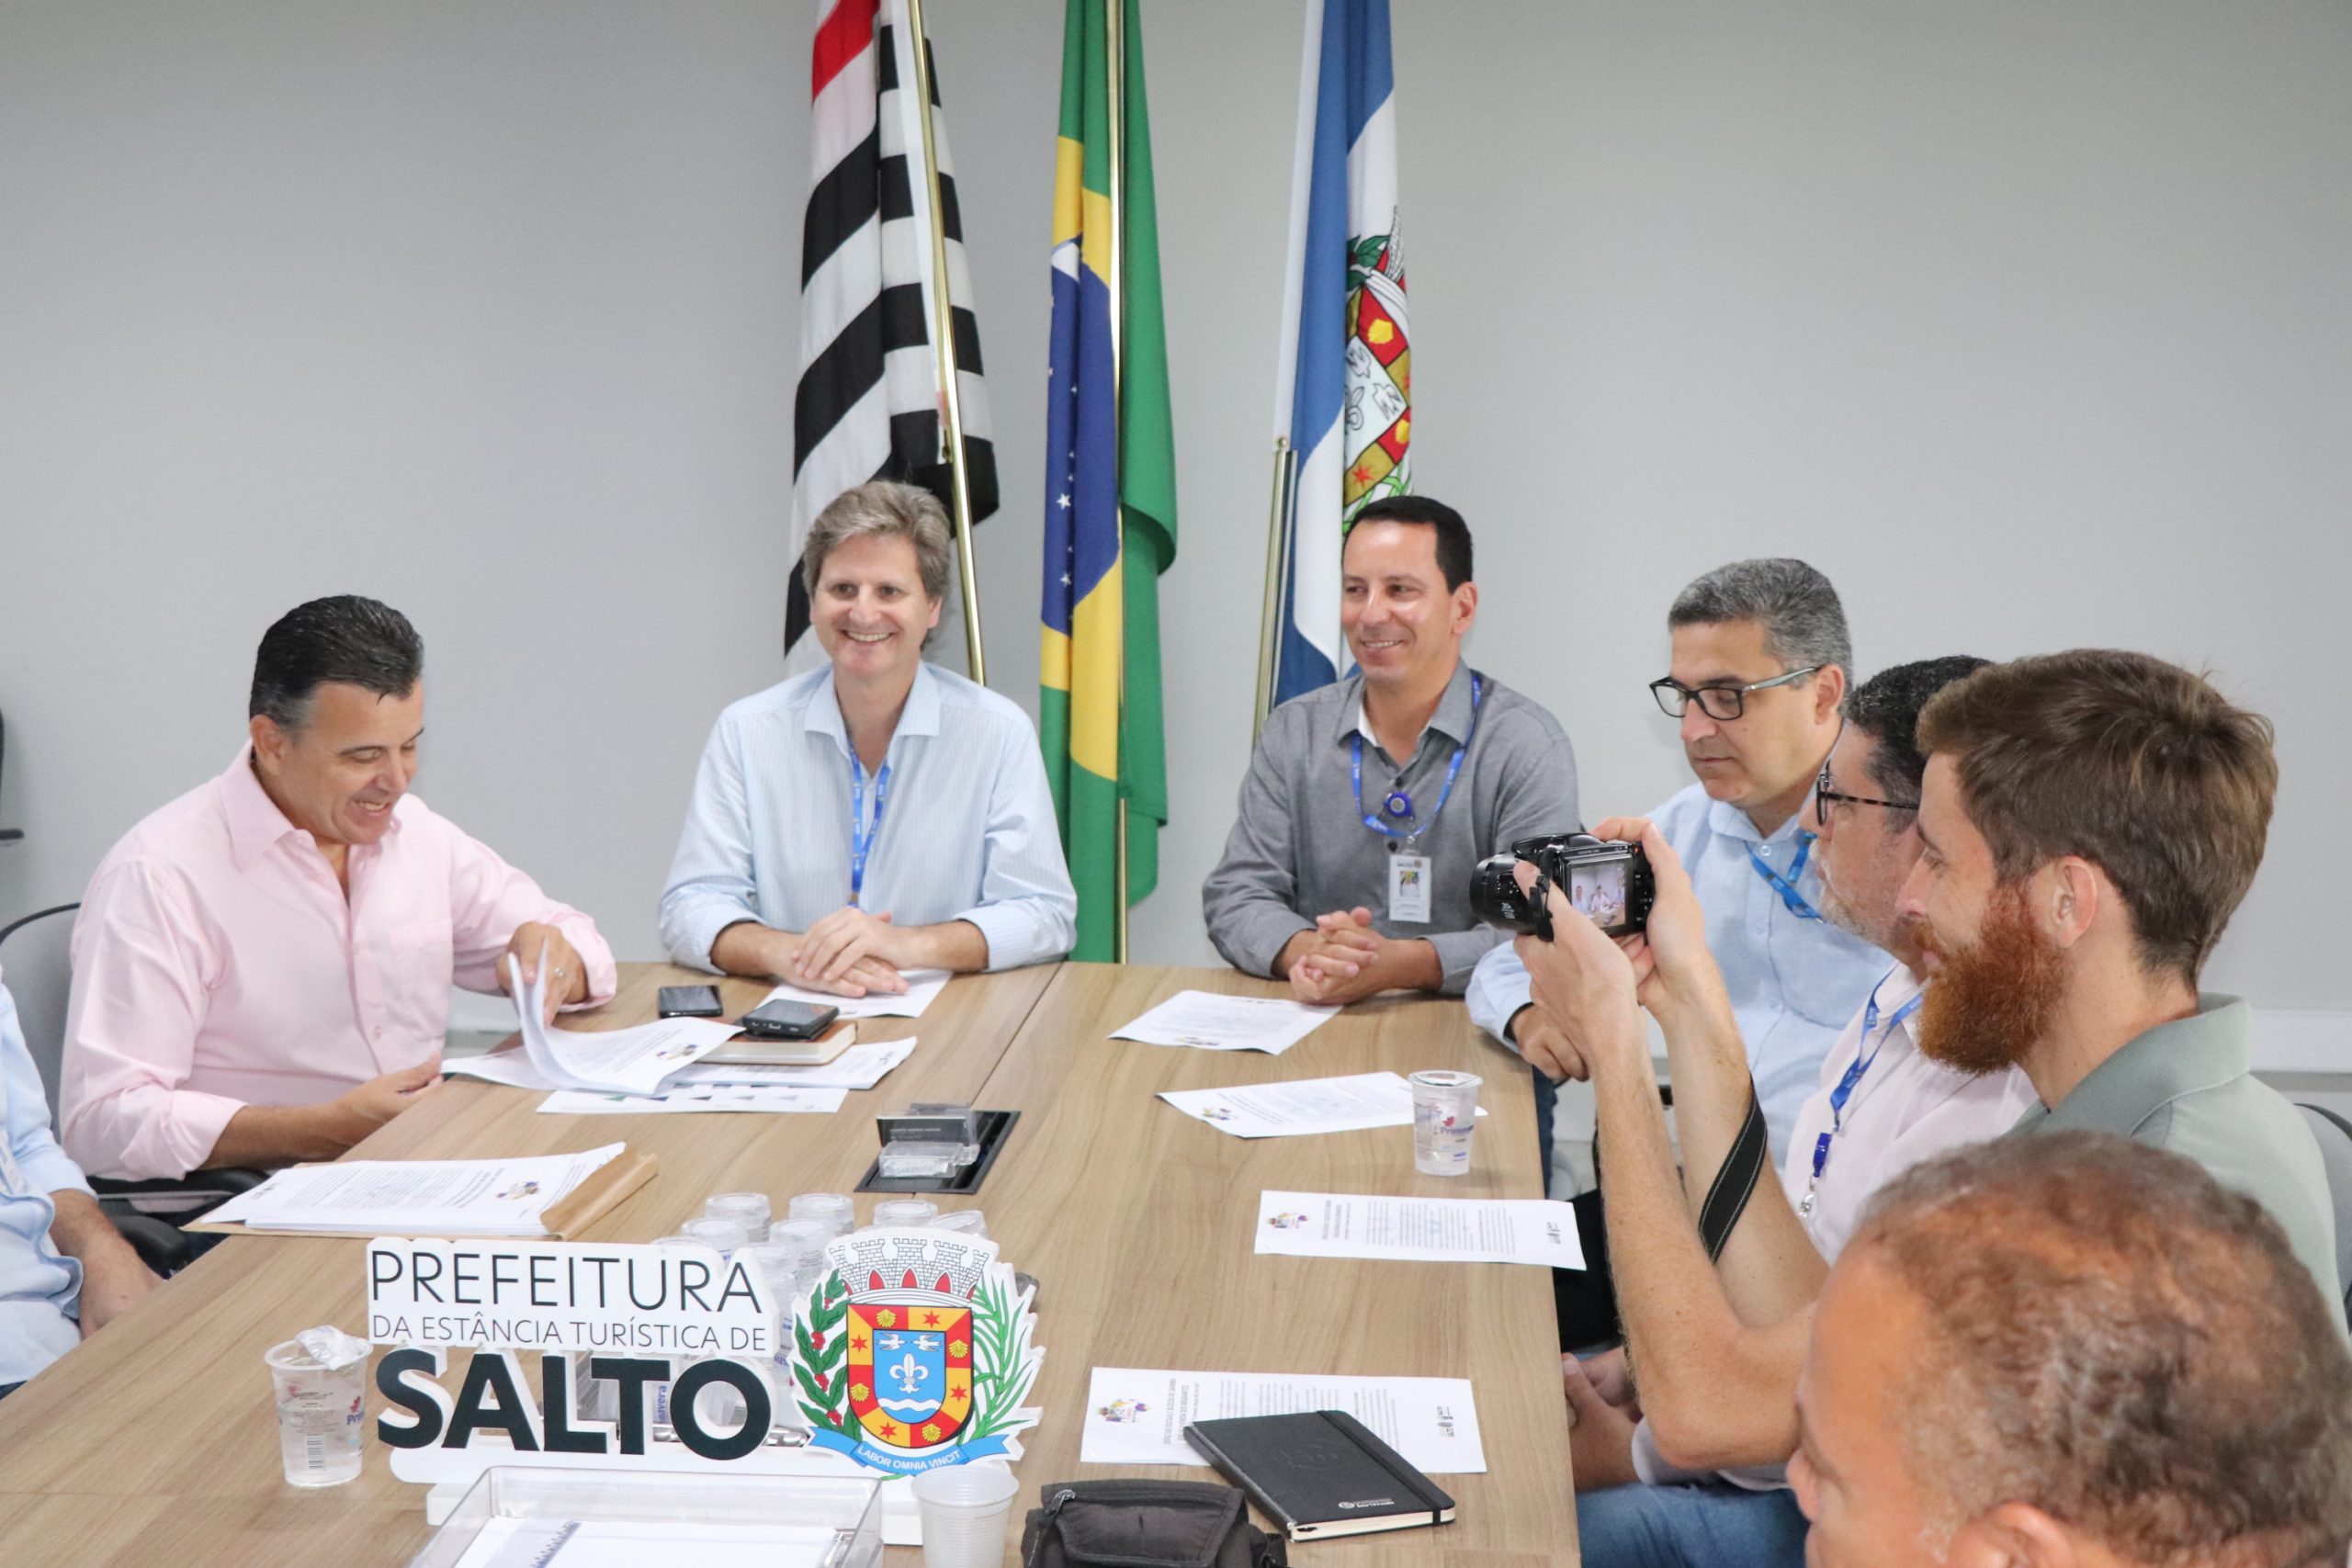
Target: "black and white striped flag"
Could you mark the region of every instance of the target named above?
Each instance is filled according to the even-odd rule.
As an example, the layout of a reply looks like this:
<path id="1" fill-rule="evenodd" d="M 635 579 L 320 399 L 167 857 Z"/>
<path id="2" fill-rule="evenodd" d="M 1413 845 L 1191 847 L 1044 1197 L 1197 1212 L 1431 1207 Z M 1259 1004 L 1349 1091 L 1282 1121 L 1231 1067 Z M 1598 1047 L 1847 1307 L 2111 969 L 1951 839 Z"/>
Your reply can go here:
<path id="1" fill-rule="evenodd" d="M 935 288 L 927 181 L 922 178 L 922 125 L 903 0 L 832 0 L 819 23 L 812 51 L 812 179 L 802 239 L 801 371 L 795 400 L 791 582 L 785 639 L 788 656 L 808 626 L 808 603 L 798 563 L 802 543 L 816 515 L 844 490 L 882 476 L 929 488 L 954 513 L 937 358 L 932 343 Z M 963 247 L 960 210 L 933 71 L 933 128 L 957 364 L 967 492 L 975 523 L 997 509 L 999 491 L 978 331 Z"/>

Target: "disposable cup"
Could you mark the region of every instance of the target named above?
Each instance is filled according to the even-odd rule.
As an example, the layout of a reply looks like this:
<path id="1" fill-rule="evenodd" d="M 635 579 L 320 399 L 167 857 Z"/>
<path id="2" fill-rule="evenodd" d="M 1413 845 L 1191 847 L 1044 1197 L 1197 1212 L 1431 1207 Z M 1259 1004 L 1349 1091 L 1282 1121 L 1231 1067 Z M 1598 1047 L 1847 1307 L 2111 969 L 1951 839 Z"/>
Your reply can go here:
<path id="1" fill-rule="evenodd" d="M 985 1238 L 989 1235 L 984 1212 L 978 1210 L 959 1210 L 941 1213 L 929 1222 L 929 1228 L 946 1230 Z"/>
<path id="2" fill-rule="evenodd" d="M 911 1485 L 920 1514 L 925 1568 L 994 1568 L 1004 1560 L 1010 1507 L 1020 1484 L 1010 1471 L 989 1463 L 965 1463 L 929 1470 L 915 1476 Z"/>
<path id="3" fill-rule="evenodd" d="M 361 1472 L 367 1357 L 333 1369 L 321 1364 L 299 1341 L 289 1340 L 269 1348 L 264 1356 L 273 1381 L 285 1481 L 291 1485 L 311 1488 L 333 1486 L 355 1480 Z"/>
<path id="4" fill-rule="evenodd" d="M 736 1219 L 706 1216 L 685 1221 L 679 1227 L 679 1235 L 706 1243 L 723 1254 L 729 1254 L 748 1242 L 751 1235 Z"/>
<path id="5" fill-rule="evenodd" d="M 927 1227 L 940 1213 L 937 1205 L 929 1200 L 919 1198 L 903 1198 L 878 1201 L 874 1207 L 872 1223 L 875 1227 Z"/>
<path id="6" fill-rule="evenodd" d="M 1477 1098 L 1482 1080 L 1476 1075 L 1453 1071 L 1432 1070 L 1413 1073 L 1408 1077 L 1414 1106 L 1413 1137 L 1416 1169 L 1424 1174 L 1459 1177 L 1469 1170 L 1472 1138 L 1476 1128 Z"/>
<path id="7" fill-rule="evenodd" d="M 836 1236 L 848 1234 L 855 1228 L 855 1212 L 854 1201 L 847 1195 L 836 1192 L 807 1192 L 796 1195 L 787 1201 L 787 1217 L 794 1220 L 808 1219 L 823 1221 L 829 1227 L 831 1235 Z"/>
<path id="8" fill-rule="evenodd" d="M 712 1195 L 706 1200 L 705 1216 L 733 1221 L 741 1227 L 749 1237 L 757 1237 L 764 1233 L 771 1220 L 770 1199 L 763 1192 L 730 1192 Z"/>

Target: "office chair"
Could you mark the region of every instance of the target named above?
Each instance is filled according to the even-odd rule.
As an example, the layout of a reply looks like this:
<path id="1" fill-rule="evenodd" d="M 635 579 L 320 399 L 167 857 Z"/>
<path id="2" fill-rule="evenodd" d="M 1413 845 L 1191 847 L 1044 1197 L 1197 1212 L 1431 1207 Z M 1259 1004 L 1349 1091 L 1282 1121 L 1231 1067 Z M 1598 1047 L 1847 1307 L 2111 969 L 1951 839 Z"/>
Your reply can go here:
<path id="1" fill-rule="evenodd" d="M 71 976 L 70 942 L 75 903 L 30 913 L 0 930 L 0 982 L 8 987 L 28 1050 L 46 1090 L 52 1126 L 57 1124 L 63 1048 Z M 102 1209 L 151 1269 L 166 1276 L 187 1266 L 219 1239 L 177 1228 L 263 1179 L 263 1172 L 241 1169 L 196 1172 L 184 1179 L 143 1181 L 90 1179 Z"/>
<path id="2" fill-rule="evenodd" d="M 2346 1287 L 2344 1303 L 2348 1322 L 2352 1320 L 2352 1122 L 2319 1106 L 2299 1105 L 2311 1127 L 2322 1153 L 2335 1214 L 2339 1282 Z"/>

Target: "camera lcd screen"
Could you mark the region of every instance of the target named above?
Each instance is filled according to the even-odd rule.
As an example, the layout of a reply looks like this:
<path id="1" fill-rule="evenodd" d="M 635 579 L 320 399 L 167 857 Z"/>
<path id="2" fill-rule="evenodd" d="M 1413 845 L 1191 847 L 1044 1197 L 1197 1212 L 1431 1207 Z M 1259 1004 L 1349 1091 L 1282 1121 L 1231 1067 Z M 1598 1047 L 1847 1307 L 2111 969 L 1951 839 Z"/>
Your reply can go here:
<path id="1" fill-rule="evenodd" d="M 1622 857 L 1571 866 L 1567 893 L 1570 904 L 1606 931 L 1621 926 L 1625 920 L 1628 894 L 1627 882 L 1629 860 Z"/>

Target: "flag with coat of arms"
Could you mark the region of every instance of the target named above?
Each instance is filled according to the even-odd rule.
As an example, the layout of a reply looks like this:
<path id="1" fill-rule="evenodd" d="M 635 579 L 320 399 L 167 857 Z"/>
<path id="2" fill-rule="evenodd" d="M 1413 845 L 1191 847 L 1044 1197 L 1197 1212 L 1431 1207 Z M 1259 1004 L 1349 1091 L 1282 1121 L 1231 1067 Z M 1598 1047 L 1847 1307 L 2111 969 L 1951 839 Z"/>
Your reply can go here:
<path id="1" fill-rule="evenodd" d="M 1340 558 L 1346 529 L 1364 505 L 1410 490 L 1411 365 L 1396 161 L 1394 83 L 1387 0 L 1308 0 L 1295 166 L 1289 266 L 1276 395 L 1275 434 L 1287 437 L 1297 466 L 1281 581 L 1273 699 L 1277 704 L 1338 678 L 1350 668 L 1340 622 Z"/>

